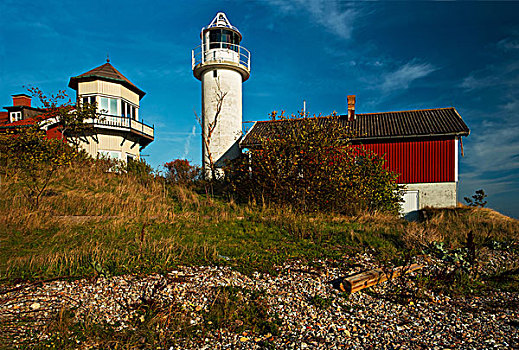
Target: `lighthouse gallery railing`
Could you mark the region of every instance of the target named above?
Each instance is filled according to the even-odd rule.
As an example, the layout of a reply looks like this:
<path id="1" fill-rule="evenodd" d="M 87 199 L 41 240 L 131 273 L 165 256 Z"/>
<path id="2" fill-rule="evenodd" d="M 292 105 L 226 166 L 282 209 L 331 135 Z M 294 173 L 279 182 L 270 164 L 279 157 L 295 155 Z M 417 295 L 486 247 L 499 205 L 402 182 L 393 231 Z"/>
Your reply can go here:
<path id="1" fill-rule="evenodd" d="M 198 65 L 208 62 L 231 62 L 242 66 L 250 71 L 250 52 L 242 46 L 225 42 L 212 42 L 210 43 L 201 45 L 192 50 L 192 70 Z"/>

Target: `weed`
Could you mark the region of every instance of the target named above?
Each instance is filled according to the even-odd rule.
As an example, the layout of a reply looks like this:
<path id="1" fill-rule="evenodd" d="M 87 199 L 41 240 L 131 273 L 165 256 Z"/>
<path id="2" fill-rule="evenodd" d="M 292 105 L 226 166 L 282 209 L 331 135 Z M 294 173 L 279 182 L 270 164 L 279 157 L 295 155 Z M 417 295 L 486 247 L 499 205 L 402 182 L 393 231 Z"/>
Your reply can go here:
<path id="1" fill-rule="evenodd" d="M 245 289 L 232 287 L 223 287 L 217 289 L 216 296 L 209 309 L 204 315 L 205 326 L 208 329 L 220 329 L 225 328 L 237 333 L 241 333 L 245 331 L 255 334 L 265 335 L 269 334 L 274 335 L 278 335 L 281 322 L 277 315 L 269 313 L 267 301 L 263 292 L 251 291 Z"/>
<path id="2" fill-rule="evenodd" d="M 314 295 L 316 296 L 311 297 L 309 301 L 310 304 L 315 306 L 320 309 L 325 309 L 329 308 L 332 304 L 334 300 L 335 299 L 324 297 L 322 297 L 318 295 Z"/>

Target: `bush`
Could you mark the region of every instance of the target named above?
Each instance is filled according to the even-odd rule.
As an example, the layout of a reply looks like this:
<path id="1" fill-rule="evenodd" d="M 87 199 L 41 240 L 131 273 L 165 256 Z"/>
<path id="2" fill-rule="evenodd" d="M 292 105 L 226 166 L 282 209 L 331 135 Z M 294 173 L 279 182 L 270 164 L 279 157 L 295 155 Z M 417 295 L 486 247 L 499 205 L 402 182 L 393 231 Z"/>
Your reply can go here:
<path id="1" fill-rule="evenodd" d="M 195 181 L 200 178 L 200 169 L 197 167 L 190 164 L 188 160 L 184 159 L 176 159 L 172 161 L 164 164 L 164 166 L 167 170 L 166 177 L 167 180 L 173 183 L 183 185 L 187 185 L 191 184 Z"/>
<path id="2" fill-rule="evenodd" d="M 44 131 L 41 130 L 37 124 L 6 134 L 0 135 L 0 162 L 2 169 L 2 173 L 11 178 L 16 186 L 21 188 L 21 191 L 29 203 L 30 207 L 35 208 L 39 206 L 40 198 L 53 180 L 55 172 L 59 167 L 67 166 L 74 162 L 85 158 L 85 153 L 77 151 L 61 140 L 47 138 Z"/>
<path id="3" fill-rule="evenodd" d="M 478 189 L 475 193 L 471 198 L 469 197 L 464 197 L 464 199 L 467 203 L 468 206 L 476 207 L 480 207 L 483 208 L 487 204 L 487 200 L 483 200 L 487 197 L 483 189 Z"/>
<path id="4" fill-rule="evenodd" d="M 351 144 L 351 140 L 354 136 L 346 127 L 342 126 L 337 116 L 333 115 L 326 118 L 331 118 L 325 126 L 320 117 L 306 118 L 287 118 L 282 114 L 278 118 L 274 111 L 270 134 L 261 138 L 260 147 L 249 150 L 246 155 L 233 163 L 227 171 L 227 177 L 241 200 L 257 200 L 282 204 L 287 204 L 305 211 L 330 211 L 351 214 L 360 211 L 381 211 L 398 212 L 402 192 L 396 183 L 397 175 L 384 168 L 385 159 L 372 152 Z"/>
<path id="5" fill-rule="evenodd" d="M 136 160 L 128 159 L 125 165 L 126 170 L 127 174 L 133 175 L 136 178 L 143 184 L 146 184 L 154 178 L 154 171 L 152 167 L 146 161 L 142 159 Z"/>

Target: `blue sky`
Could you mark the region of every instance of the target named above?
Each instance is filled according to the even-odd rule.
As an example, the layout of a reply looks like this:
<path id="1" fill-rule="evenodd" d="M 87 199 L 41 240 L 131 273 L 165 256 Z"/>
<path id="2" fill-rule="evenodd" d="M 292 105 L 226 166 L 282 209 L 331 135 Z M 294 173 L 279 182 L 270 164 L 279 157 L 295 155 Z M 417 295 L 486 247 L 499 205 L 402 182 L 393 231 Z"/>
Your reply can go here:
<path id="1" fill-rule="evenodd" d="M 471 129 L 471 135 L 463 140 L 465 155 L 460 161 L 460 199 L 483 187 L 488 194 L 490 207 L 519 218 L 519 8 L 519 2 L 345 2 L 316 0 L 229 1 L 137 1 L 81 2 L 4 0 L 0 5 L 3 20 L 0 31 L 0 101 L 4 107 L 12 104 L 11 94 L 25 92 L 23 86 L 34 85 L 51 94 L 66 87 L 69 78 L 103 64 L 108 52 L 112 64 L 147 94 L 141 102 L 141 115 L 147 123 L 155 124 L 156 141 L 145 149 L 146 160 L 156 167 L 175 158 L 185 158 L 200 164 L 200 130 L 193 113 L 201 110 L 201 83 L 193 77 L 190 64 L 191 50 L 199 44 L 199 31 L 220 11 L 224 11 L 233 25 L 237 26 L 243 34 L 242 44 L 252 52 L 251 77 L 244 85 L 243 117 L 246 121 L 266 119 L 271 110 L 299 111 L 305 99 L 309 113 L 346 112 L 346 94 L 356 94 L 358 113 L 455 106 Z"/>

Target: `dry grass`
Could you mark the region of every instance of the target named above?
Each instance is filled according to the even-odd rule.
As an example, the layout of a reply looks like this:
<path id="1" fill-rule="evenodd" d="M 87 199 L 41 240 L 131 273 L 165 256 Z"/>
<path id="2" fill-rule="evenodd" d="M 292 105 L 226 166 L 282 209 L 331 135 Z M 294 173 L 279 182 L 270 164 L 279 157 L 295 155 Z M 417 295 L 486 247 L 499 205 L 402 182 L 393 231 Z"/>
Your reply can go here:
<path id="1" fill-rule="evenodd" d="M 427 220 L 423 223 L 423 227 L 427 233 L 425 238 L 429 241 L 437 240 L 445 242 L 454 247 L 462 246 L 465 242 L 469 232 L 473 232 L 475 244 L 482 244 L 490 240 L 497 241 L 519 241 L 519 221 L 501 214 L 491 209 L 486 208 L 460 207 L 462 208 L 442 209 L 435 209 L 429 208 L 425 209 Z"/>
<path id="2" fill-rule="evenodd" d="M 242 268 L 270 269 L 290 258 L 311 260 L 324 258 L 343 259 L 345 255 L 368 249 L 379 253 L 381 259 L 390 259 L 418 251 L 432 242 L 445 241 L 451 247 L 464 246 L 468 231 L 473 231 L 477 244 L 487 241 L 518 240 L 518 221 L 487 209 L 460 208 L 440 210 L 426 209 L 428 219 L 422 223 L 409 223 L 397 217 L 381 213 L 368 213 L 351 217 L 320 213 L 306 214 L 284 207 L 269 207 L 265 205 L 238 205 L 232 200 L 222 200 L 199 194 L 188 188 L 165 184 L 162 178 L 110 173 L 101 167 L 91 166 L 76 166 L 60 170 L 42 200 L 38 209 L 30 209 L 27 202 L 13 182 L 0 183 L 0 243 L 4 251 L 0 257 L 0 272 L 4 278 L 38 278 L 59 276 L 145 272 L 166 270 L 178 264 L 228 264 Z"/>

